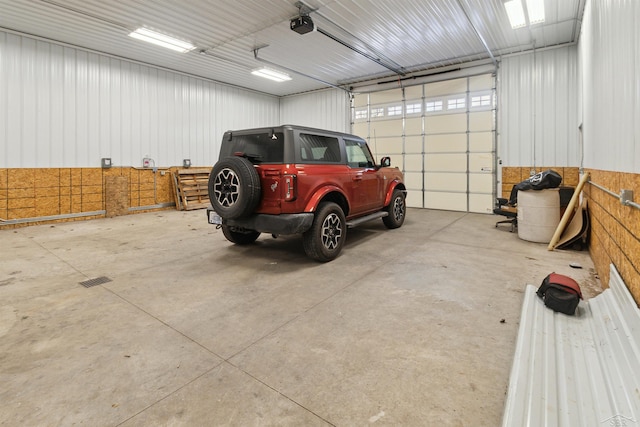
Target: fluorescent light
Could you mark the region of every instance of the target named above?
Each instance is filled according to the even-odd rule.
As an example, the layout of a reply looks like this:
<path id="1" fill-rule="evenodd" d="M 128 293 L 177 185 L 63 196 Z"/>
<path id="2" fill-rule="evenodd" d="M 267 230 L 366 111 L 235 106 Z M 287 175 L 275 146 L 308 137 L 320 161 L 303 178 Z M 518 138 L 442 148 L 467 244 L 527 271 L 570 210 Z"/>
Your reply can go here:
<path id="1" fill-rule="evenodd" d="M 187 52 L 195 48 L 195 46 L 190 43 L 180 40 L 174 38 L 145 28 L 139 28 L 129 34 L 128 36 L 141 40 L 171 49 L 182 53 Z"/>
<path id="2" fill-rule="evenodd" d="M 527 8 L 529 19 L 530 25 L 545 22 L 544 0 L 526 0 Z"/>
<path id="3" fill-rule="evenodd" d="M 291 78 L 288 74 L 275 70 L 268 68 L 264 67 L 262 68 L 256 69 L 251 72 L 252 74 L 272 80 L 280 82 L 291 80 Z"/>
<path id="4" fill-rule="evenodd" d="M 504 5 L 510 21 L 511 25 L 513 29 L 520 28 L 526 26 L 526 22 L 524 12 L 522 5 L 521 0 L 510 0 L 506 2 L 505 1 Z"/>

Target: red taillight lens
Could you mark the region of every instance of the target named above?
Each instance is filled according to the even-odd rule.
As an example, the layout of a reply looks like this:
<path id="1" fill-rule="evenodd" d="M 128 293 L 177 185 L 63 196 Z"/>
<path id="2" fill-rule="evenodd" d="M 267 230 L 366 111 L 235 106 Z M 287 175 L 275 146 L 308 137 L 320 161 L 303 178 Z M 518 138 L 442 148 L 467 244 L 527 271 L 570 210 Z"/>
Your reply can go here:
<path id="1" fill-rule="evenodd" d="M 284 201 L 292 201 L 296 199 L 297 193 L 297 182 L 296 175 L 284 174 Z"/>

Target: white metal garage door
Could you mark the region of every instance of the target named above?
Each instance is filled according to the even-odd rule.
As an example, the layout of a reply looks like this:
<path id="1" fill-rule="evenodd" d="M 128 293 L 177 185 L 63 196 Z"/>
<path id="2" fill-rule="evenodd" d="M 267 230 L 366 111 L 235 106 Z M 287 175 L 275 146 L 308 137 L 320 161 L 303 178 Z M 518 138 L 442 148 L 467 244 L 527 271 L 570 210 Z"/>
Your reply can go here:
<path id="1" fill-rule="evenodd" d="M 409 206 L 470 212 L 491 212 L 494 198 L 495 175 L 495 83 L 491 74 L 476 76 L 366 94 L 356 95 L 353 100 L 352 111 L 353 133 L 367 139 L 378 160 L 383 156 L 391 156 L 393 165 L 400 166 L 404 173 L 408 192 L 407 202 Z"/>

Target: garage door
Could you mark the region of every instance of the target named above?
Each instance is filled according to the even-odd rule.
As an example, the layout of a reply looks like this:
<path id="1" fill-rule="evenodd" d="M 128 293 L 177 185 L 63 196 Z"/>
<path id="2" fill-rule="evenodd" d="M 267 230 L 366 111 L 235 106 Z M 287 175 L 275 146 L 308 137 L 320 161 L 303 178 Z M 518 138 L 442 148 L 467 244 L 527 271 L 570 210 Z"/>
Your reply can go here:
<path id="1" fill-rule="evenodd" d="M 353 132 L 367 139 L 377 159 L 391 155 L 393 165 L 400 167 L 404 171 L 408 194 L 408 206 L 470 212 L 491 212 L 494 198 L 495 179 L 495 88 L 493 75 L 482 75 L 354 96 L 352 108 Z"/>

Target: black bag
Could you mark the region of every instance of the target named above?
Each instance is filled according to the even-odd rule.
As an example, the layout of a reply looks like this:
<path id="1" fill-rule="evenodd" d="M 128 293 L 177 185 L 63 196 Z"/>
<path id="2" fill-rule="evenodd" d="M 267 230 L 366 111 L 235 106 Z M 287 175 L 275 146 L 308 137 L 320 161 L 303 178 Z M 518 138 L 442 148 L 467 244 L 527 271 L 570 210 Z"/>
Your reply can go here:
<path id="1" fill-rule="evenodd" d="M 574 314 L 577 307 L 582 296 L 580 288 L 577 282 L 570 277 L 554 273 L 550 273 L 543 281 L 537 292 L 538 296 L 543 299 L 545 305 L 555 311 L 570 315 Z"/>
<path id="2" fill-rule="evenodd" d="M 519 190 L 539 190 L 551 188 L 557 188 L 560 184 L 562 180 L 560 174 L 550 169 L 539 173 L 513 186 L 508 203 L 512 206 L 515 206 L 517 202 L 517 194 Z"/>

